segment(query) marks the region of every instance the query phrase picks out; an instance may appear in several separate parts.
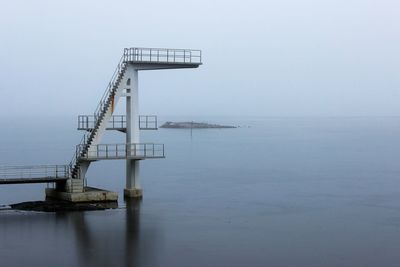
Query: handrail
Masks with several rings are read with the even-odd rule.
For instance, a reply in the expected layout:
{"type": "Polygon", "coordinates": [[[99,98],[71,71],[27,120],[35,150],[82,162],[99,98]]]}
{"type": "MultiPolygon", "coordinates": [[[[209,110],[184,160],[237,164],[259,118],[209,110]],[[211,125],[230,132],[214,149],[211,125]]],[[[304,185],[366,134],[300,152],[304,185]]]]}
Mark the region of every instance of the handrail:
{"type": "Polygon", "coordinates": [[[19,178],[23,179],[30,178],[43,178],[47,177],[58,178],[69,178],[70,174],[69,165],[31,165],[29,166],[0,166],[0,179],[15,179],[19,178]]]}
{"type": "MultiPolygon", "coordinates": [[[[73,175],[73,169],[76,167],[77,161],[79,157],[78,150],[76,149],[68,166],[69,166],[70,177],[74,176],[73,175]]],[[[83,147],[83,146],[88,147],[88,144],[86,143],[88,139],[89,135],[90,134],[86,133],[82,136],[80,143],[79,141],[79,145],[83,147]]]]}
{"type": "MultiPolygon", "coordinates": [[[[141,130],[153,130],[158,128],[157,115],[139,115],[138,125],[141,130]]],[[[78,115],[78,130],[91,130],[95,128],[96,124],[96,118],[92,115],[78,115]]],[[[126,115],[113,115],[108,122],[107,129],[126,129],[127,122],[126,119],[126,115]]]]}
{"type": "MultiPolygon", "coordinates": [[[[144,143],[130,143],[126,144],[100,144],[91,146],[89,150],[83,155],[79,157],[82,159],[94,160],[99,159],[108,159],[127,158],[131,157],[144,158],[161,158],[165,157],[164,148],[164,144],[144,143]]],[[[78,154],[85,149],[82,145],[78,145],[77,148],[78,154]]]]}
{"type": "Polygon", "coordinates": [[[158,125],[157,116],[155,115],[140,115],[139,118],[139,129],[143,130],[150,129],[150,130],[154,129],[158,129],[158,125]]]}
{"type": "Polygon", "coordinates": [[[201,50],[189,49],[179,49],[157,48],[141,48],[136,47],[132,48],[124,48],[124,62],[142,62],[163,63],[186,64],[202,64],[202,54],[201,50]]]}
{"type": "Polygon", "coordinates": [[[102,112],[107,99],[115,85],[115,82],[118,76],[119,77],[121,73],[122,75],[122,71],[125,65],[124,60],[124,56],[122,56],[112,76],[111,77],[110,81],[104,92],[98,105],[95,110],[94,115],[96,119],[102,112]]]}

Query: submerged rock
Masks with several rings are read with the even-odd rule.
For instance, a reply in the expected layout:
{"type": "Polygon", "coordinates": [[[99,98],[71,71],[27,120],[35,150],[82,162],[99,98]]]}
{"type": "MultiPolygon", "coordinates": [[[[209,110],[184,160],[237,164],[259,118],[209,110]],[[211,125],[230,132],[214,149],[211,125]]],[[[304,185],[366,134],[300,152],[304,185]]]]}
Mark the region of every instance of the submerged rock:
{"type": "Polygon", "coordinates": [[[10,205],[12,209],[19,210],[31,211],[50,212],[56,212],[77,211],[89,211],[98,210],[113,209],[118,208],[118,202],[89,203],[74,203],[66,201],[61,201],[48,200],[44,201],[38,201],[24,202],[10,205]]]}

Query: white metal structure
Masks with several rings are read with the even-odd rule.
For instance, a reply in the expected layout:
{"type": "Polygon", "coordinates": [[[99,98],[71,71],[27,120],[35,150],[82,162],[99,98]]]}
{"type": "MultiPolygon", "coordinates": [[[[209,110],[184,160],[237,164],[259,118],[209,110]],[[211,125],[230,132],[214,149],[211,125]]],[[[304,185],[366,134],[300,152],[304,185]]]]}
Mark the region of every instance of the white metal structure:
{"type": "Polygon", "coordinates": [[[140,143],[139,130],[157,129],[157,117],[153,115],[147,116],[139,116],[138,93],[139,95],[138,81],[139,71],[167,69],[196,68],[202,64],[201,50],[179,49],[149,48],[125,48],[124,52],[110,81],[93,115],[81,115],[78,119],[78,129],[86,131],[81,141],[77,146],[71,162],[67,165],[22,166],[0,167],[0,184],[25,183],[56,183],[58,192],[75,193],[80,193],[84,192],[85,176],[92,161],[108,159],[126,159],[126,187],[124,191],[126,197],[141,197],[142,193],[139,178],[139,160],[151,158],[164,158],[164,144],[158,144],[140,143]],[[126,133],[126,144],[100,144],[102,136],[107,129],[112,130],[118,130],[126,133]],[[126,97],[126,115],[113,115],[115,108],[121,97],[126,97]]]}
{"type": "Polygon", "coordinates": [[[155,116],[139,116],[139,109],[138,96],[139,92],[138,83],[138,79],[139,71],[150,70],[192,68],[197,68],[201,63],[201,50],[177,49],[147,48],[126,48],[108,86],[92,116],[80,116],[78,119],[78,129],[82,129],[87,131],[83,137],[81,143],[77,146],[75,154],[71,162],[71,178],[84,180],[86,173],[91,161],[105,159],[126,159],[126,181],[125,196],[130,197],[140,197],[142,193],[139,178],[139,160],[150,158],[164,158],[164,146],[159,144],[141,144],[139,129],[150,129],[149,124],[155,125],[153,129],[157,129],[157,121],[155,116]],[[100,141],[103,134],[107,129],[117,129],[126,133],[126,144],[118,145],[109,144],[101,146],[100,141]],[[115,120],[116,116],[113,116],[115,108],[121,97],[126,97],[126,116],[121,116],[121,123],[115,128],[115,120]],[[110,128],[110,122],[114,125],[110,128]]]}

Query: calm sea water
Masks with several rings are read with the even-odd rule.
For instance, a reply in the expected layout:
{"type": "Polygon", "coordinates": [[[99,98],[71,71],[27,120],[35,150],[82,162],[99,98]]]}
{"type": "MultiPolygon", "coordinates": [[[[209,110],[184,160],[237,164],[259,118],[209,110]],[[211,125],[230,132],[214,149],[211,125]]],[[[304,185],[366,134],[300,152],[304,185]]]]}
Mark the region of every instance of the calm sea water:
{"type": "MultiPolygon", "coordinates": [[[[153,132],[142,132],[144,141],[165,143],[167,159],[161,160],[147,160],[142,162],[141,174],[145,197],[139,202],[124,202],[122,195],[125,181],[123,161],[104,161],[93,164],[88,174],[89,185],[117,191],[120,195],[119,209],[103,211],[58,213],[43,213],[0,210],[0,266],[238,266],[400,266],[400,118],[388,118],[207,118],[210,122],[234,124],[243,127],[234,129],[186,130],[161,129],[153,132]]],[[[68,162],[80,137],[73,118],[40,118],[29,120],[15,120],[1,119],[0,165],[14,164],[51,164],[68,162]]],[[[0,204],[5,204],[44,199],[44,185],[1,185],[0,190],[0,204]]],[[[123,136],[117,133],[109,133],[104,142],[123,142],[123,136]]]]}

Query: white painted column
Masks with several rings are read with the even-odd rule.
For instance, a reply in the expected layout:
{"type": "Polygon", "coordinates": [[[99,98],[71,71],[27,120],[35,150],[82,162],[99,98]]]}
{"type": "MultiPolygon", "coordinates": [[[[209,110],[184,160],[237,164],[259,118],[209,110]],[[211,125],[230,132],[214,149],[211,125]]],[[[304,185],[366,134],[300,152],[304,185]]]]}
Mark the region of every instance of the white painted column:
{"type": "MultiPolygon", "coordinates": [[[[130,79],[130,85],[127,85],[126,100],[126,142],[127,144],[140,142],[139,133],[139,112],[138,89],[138,70],[134,69],[133,67],[129,66],[127,71],[130,79]]],[[[126,159],[126,187],[124,191],[125,197],[142,197],[142,192],[139,179],[139,160],[126,159]]],[[[130,148],[128,147],[128,153],[130,148]]]]}
{"type": "Polygon", "coordinates": [[[86,178],[86,174],[88,170],[90,163],[91,162],[81,162],[79,170],[79,179],[85,180],[86,178]]]}

